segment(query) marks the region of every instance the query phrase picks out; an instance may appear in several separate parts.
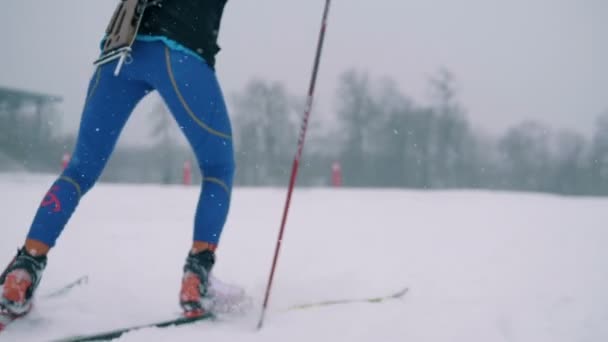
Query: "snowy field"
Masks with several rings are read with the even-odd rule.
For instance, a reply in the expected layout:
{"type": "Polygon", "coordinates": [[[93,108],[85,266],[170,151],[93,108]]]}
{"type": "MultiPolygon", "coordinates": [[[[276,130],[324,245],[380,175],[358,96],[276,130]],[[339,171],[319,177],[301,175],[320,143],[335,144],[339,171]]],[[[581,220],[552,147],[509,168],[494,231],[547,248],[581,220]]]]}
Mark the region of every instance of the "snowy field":
{"type": "MultiPolygon", "coordinates": [[[[242,285],[255,300],[255,308],[245,316],[175,328],[143,330],[125,335],[120,341],[333,341],[462,341],[597,342],[608,341],[608,199],[559,197],[548,195],[462,191],[428,192],[392,190],[296,189],[265,326],[259,333],[255,327],[268,274],[286,190],[282,189],[236,188],[231,212],[220,246],[214,275],[225,281],[242,285]],[[357,304],[291,311],[286,310],[289,306],[322,300],[372,296],[393,292],[406,285],[411,289],[403,299],[379,304],[357,304]]],[[[110,329],[126,325],[170,318],[179,311],[177,300],[182,265],[190,243],[192,217],[198,193],[197,187],[165,186],[135,186],[100,184],[84,198],[51,256],[39,292],[41,296],[85,274],[90,282],[57,299],[39,299],[31,316],[12,325],[0,335],[0,341],[47,341],[68,335],[110,329]]],[[[53,177],[0,173],[0,204],[3,214],[0,243],[0,262],[4,267],[20,245],[36,208],[53,177]]]]}

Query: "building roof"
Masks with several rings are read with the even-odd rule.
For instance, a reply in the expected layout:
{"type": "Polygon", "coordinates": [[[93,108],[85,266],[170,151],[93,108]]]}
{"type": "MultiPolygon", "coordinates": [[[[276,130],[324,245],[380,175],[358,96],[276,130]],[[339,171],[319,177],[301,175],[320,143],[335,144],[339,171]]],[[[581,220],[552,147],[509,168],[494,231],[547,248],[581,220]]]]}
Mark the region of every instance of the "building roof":
{"type": "Polygon", "coordinates": [[[5,100],[20,102],[45,102],[49,103],[54,102],[61,102],[63,97],[53,95],[40,93],[12,88],[4,87],[0,86],[0,102],[5,100]]]}

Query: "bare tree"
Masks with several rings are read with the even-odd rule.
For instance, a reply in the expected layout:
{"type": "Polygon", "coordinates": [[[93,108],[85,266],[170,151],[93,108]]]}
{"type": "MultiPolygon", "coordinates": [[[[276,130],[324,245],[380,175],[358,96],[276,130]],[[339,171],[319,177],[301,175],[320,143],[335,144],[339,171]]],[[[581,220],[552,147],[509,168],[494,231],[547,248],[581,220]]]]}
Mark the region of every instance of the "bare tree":
{"type": "Polygon", "coordinates": [[[154,147],[158,153],[158,162],[161,166],[162,174],[162,182],[166,184],[175,182],[179,178],[176,172],[176,168],[180,164],[177,156],[176,139],[177,132],[176,125],[165,104],[160,100],[150,113],[152,125],[151,136],[155,141],[154,147]]]}
{"type": "Polygon", "coordinates": [[[272,83],[259,80],[253,80],[245,88],[243,92],[235,95],[233,122],[235,134],[238,167],[237,174],[237,181],[241,181],[247,184],[281,184],[285,182],[290,164],[289,162],[296,139],[296,126],[294,118],[294,106],[284,86],[278,82],[272,83]]]}

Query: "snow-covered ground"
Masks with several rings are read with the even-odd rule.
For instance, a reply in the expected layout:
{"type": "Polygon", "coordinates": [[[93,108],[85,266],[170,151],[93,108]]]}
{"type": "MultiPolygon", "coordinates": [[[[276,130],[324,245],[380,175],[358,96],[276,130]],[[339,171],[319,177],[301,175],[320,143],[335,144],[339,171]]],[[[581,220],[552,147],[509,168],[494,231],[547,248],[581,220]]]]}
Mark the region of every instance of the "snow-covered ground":
{"type": "MultiPolygon", "coordinates": [[[[243,317],[166,329],[150,329],[128,334],[120,341],[417,341],[524,341],[537,342],[584,341],[595,342],[608,341],[608,199],[570,198],[547,195],[466,191],[426,192],[395,190],[296,189],[265,325],[259,333],[255,327],[271,261],[285,195],[285,189],[236,188],[231,212],[220,246],[215,273],[221,279],[243,286],[256,301],[255,309],[243,317]],[[397,290],[407,284],[411,290],[403,299],[379,304],[355,304],[286,312],[289,306],[322,300],[380,295],[397,290]]],[[[76,333],[84,333],[168,318],[179,311],[177,299],[182,263],[189,247],[192,217],[198,193],[197,187],[141,186],[100,184],[85,197],[52,254],[39,292],[41,296],[82,275],[89,275],[89,284],[78,288],[61,298],[39,300],[31,316],[10,326],[0,337],[0,341],[45,341],[76,333]]],[[[7,264],[26,233],[33,214],[53,177],[0,173],[0,206],[3,210],[0,244],[0,263],[7,264]]]]}

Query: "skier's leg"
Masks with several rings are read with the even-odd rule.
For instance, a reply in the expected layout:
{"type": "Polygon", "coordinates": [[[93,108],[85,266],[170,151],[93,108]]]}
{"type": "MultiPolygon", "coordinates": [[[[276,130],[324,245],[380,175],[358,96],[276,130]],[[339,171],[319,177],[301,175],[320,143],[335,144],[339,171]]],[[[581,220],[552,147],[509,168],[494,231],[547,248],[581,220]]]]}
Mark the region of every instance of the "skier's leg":
{"type": "Polygon", "coordinates": [[[195,57],[165,48],[164,55],[164,78],[155,86],[164,99],[182,131],[185,135],[195,154],[203,176],[203,180],[194,224],[193,249],[197,251],[214,248],[218,244],[229,209],[233,178],[235,168],[231,126],[222,92],[214,71],[203,62],[195,57]]]}
{"type": "Polygon", "coordinates": [[[164,58],[164,71],[158,75],[156,87],[167,104],[195,153],[203,178],[199,200],[195,217],[192,249],[188,254],[185,265],[180,294],[180,303],[187,316],[196,316],[205,312],[200,299],[207,293],[209,274],[215,262],[214,251],[219,241],[228,213],[235,165],[230,122],[221,90],[214,71],[205,63],[197,58],[184,53],[171,50],[165,47],[163,52],[164,58]]]}
{"type": "Polygon", "coordinates": [[[42,201],[41,205],[36,214],[27,237],[26,251],[35,254],[45,254],[36,248],[43,246],[53,247],[61,232],[76,208],[80,200],[94,185],[106,164],[114,148],[116,142],[130,114],[136,105],[152,88],[143,81],[129,79],[129,73],[124,71],[117,77],[113,75],[114,64],[107,64],[98,68],[90,83],[87,99],[82,116],[74,153],[67,167],[54,183],[42,201]]]}
{"type": "Polygon", "coordinates": [[[137,102],[149,91],[150,87],[144,82],[130,80],[125,72],[118,77],[112,76],[113,66],[109,64],[98,68],[90,83],[87,99],[82,115],[79,133],[73,157],[66,169],[54,183],[44,198],[33,220],[24,248],[20,249],[16,256],[0,277],[1,294],[0,299],[0,307],[17,314],[27,313],[31,306],[31,299],[39,283],[47,261],[46,253],[55,243],[82,196],[95,184],[113,149],[117,139],[126,121],[137,102]]]}

